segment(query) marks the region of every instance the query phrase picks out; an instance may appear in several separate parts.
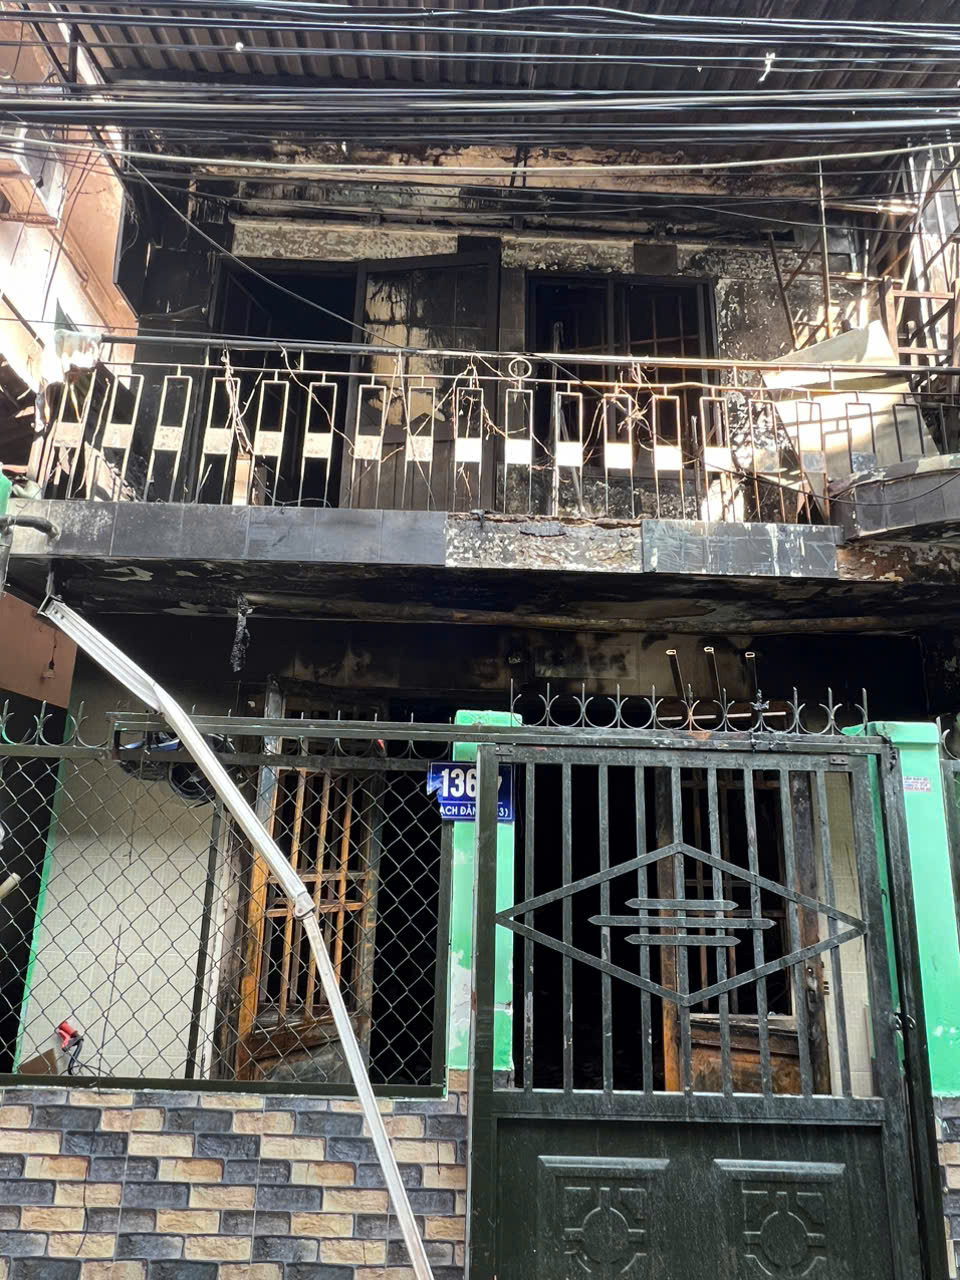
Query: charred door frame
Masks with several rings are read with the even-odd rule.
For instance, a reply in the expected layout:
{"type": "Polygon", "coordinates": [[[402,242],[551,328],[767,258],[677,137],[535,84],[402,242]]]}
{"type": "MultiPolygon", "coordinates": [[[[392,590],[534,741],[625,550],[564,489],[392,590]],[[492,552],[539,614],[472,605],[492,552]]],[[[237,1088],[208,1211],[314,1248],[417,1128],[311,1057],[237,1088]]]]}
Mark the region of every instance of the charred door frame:
{"type": "Polygon", "coordinates": [[[560,1093],[497,1088],[494,1072],[494,944],[497,910],[496,870],[498,765],[502,763],[587,763],[760,769],[762,754],[770,755],[770,766],[799,772],[835,768],[849,775],[864,917],[874,926],[866,933],[878,1098],[582,1091],[566,1101],[577,1120],[709,1121],[732,1124],[868,1125],[880,1128],[894,1251],[894,1274],[901,1280],[913,1280],[921,1274],[932,1280],[946,1274],[946,1251],[924,1018],[920,1014],[920,984],[899,761],[896,749],[878,740],[850,740],[838,756],[836,740],[791,742],[783,739],[745,742],[719,736],[697,740],[638,734],[629,746],[620,734],[611,748],[598,748],[596,739],[571,737],[570,746],[528,749],[481,744],[478,749],[477,847],[469,1175],[469,1274],[472,1280],[493,1280],[498,1269],[496,1192],[498,1124],[511,1117],[564,1118],[560,1093]],[[895,1007],[879,877],[882,857],[889,877],[894,955],[900,1003],[895,1007]],[[897,1059],[897,1038],[902,1031],[903,1071],[897,1059]],[[876,863],[864,854],[875,842],[878,854],[876,863]],[[908,1244],[917,1230],[917,1251],[908,1244]],[[879,787],[871,793],[871,774],[879,787]]]}
{"type": "MultiPolygon", "coordinates": [[[[319,260],[300,261],[283,258],[246,258],[234,261],[218,255],[213,268],[208,301],[210,326],[214,334],[223,333],[230,337],[241,338],[254,335],[240,334],[227,326],[225,313],[231,280],[244,289],[245,266],[257,271],[284,287],[293,287],[297,277],[308,276],[312,278],[335,277],[345,279],[353,277],[355,289],[363,264],[351,261],[319,260]],[[279,277],[291,277],[289,286],[279,277]]],[[[204,417],[208,404],[211,381],[219,372],[214,365],[199,377],[187,430],[183,459],[180,464],[181,486],[191,502],[195,500],[196,488],[199,483],[204,431],[204,417]]],[[[205,364],[210,365],[211,351],[231,348],[229,342],[215,342],[212,337],[198,342],[198,348],[203,348],[205,364]]],[[[337,448],[329,464],[331,470],[340,466],[337,448]]],[[[361,341],[355,328],[351,332],[351,341],[361,341]]],[[[291,339],[289,346],[296,349],[294,335],[282,335],[291,339]]],[[[229,471],[230,458],[226,464],[229,471]]]]}
{"type": "MultiPolygon", "coordinates": [[[[522,312],[526,351],[544,350],[537,342],[537,314],[536,289],[541,284],[591,285],[603,290],[605,345],[610,356],[623,358],[628,354],[622,350],[622,341],[618,342],[618,291],[630,287],[682,290],[693,294],[697,316],[697,336],[700,352],[690,356],[689,370],[697,370],[698,380],[707,386],[717,378],[716,372],[698,366],[698,359],[716,358],[719,348],[719,336],[717,327],[715,279],[707,276],[663,275],[566,271],[525,270],[522,312]]],[[[612,383],[617,380],[621,365],[595,365],[595,376],[612,383]]],[[[538,378],[549,380],[551,365],[538,361],[534,366],[538,378]]],[[[576,355],[568,351],[566,364],[576,365],[576,355]]],[[[535,407],[534,414],[536,424],[539,414],[535,407]]],[[[620,334],[619,339],[629,338],[628,334],[620,334]]]]}
{"type": "MultiPolygon", "coordinates": [[[[370,337],[363,330],[368,278],[371,273],[380,273],[478,266],[487,267],[486,316],[486,349],[492,351],[497,350],[499,327],[498,302],[500,264],[499,245],[485,250],[468,250],[451,254],[422,255],[404,258],[366,259],[355,262],[357,272],[354,314],[355,340],[364,344],[370,337]]],[[[359,378],[363,356],[357,353],[351,357],[349,383],[346,400],[345,432],[343,441],[339,505],[346,508],[351,507],[353,492],[352,478],[346,460],[355,440],[359,378]]],[[[495,440],[487,440],[481,502],[484,509],[492,509],[494,492],[493,471],[495,440]]]]}

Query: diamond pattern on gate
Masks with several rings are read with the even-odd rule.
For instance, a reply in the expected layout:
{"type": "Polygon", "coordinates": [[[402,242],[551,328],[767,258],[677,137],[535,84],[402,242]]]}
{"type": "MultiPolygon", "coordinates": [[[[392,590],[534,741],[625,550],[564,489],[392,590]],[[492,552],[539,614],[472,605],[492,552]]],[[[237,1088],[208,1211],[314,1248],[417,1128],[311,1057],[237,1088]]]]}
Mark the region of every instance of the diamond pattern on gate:
{"type": "MultiPolygon", "coordinates": [[[[752,983],[865,935],[868,927],[862,920],[772,880],[678,840],[643,855],[582,878],[560,888],[519,902],[495,916],[496,923],[537,943],[667,1001],[689,1009],[724,992],[752,983]],[[546,907],[657,864],[675,856],[691,859],[757,890],[776,895],[785,902],[827,918],[842,927],[819,941],[710,985],[686,993],[672,989],[528,925],[523,918],[546,907]]],[[[726,899],[687,898],[666,900],[635,897],[627,902],[636,915],[593,914],[587,919],[599,929],[637,928],[625,940],[639,947],[699,948],[736,946],[740,939],[733,935],[742,930],[757,931],[772,927],[773,921],[760,915],[740,920],[727,915],[736,904],[726,899]],[[701,934],[688,931],[698,929],[712,931],[701,934]]]]}

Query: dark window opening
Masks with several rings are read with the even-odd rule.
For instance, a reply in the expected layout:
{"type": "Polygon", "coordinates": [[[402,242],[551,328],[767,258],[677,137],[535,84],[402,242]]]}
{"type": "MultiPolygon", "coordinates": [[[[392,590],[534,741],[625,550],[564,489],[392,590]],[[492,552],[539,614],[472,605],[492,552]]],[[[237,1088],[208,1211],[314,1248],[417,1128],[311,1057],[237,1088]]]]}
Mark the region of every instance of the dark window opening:
{"type": "Polygon", "coordinates": [[[635,484],[636,477],[651,477],[667,463],[673,475],[679,467],[691,468],[696,456],[700,390],[684,383],[703,381],[703,371],[695,367],[656,365],[657,358],[698,360],[712,354],[707,325],[706,286],[697,282],[667,282],[632,279],[547,278],[533,276],[528,287],[528,348],[540,353],[557,353],[557,360],[537,362],[536,375],[539,380],[534,409],[535,431],[543,459],[549,459],[558,441],[581,442],[583,449],[582,475],[564,475],[559,483],[558,506],[599,514],[648,514],[635,493],[616,495],[616,491],[635,484]],[[607,475],[605,459],[607,444],[629,445],[632,459],[627,478],[607,475]],[[655,363],[638,365],[597,361],[602,356],[634,357],[655,363]],[[656,460],[655,446],[664,451],[656,460]],[[589,364],[577,357],[592,356],[589,364]]]}
{"type": "Polygon", "coordinates": [[[231,336],[283,339],[283,350],[230,349],[229,362],[233,383],[228,386],[223,375],[208,388],[200,439],[207,427],[239,426],[236,456],[206,456],[201,442],[199,500],[216,502],[239,485],[256,504],[337,505],[350,363],[348,354],[305,351],[298,343],[351,343],[354,339],[353,318],[357,275],[351,267],[309,272],[273,272],[270,279],[308,300],[303,302],[248,273],[238,271],[227,276],[222,290],[218,328],[231,336]]]}
{"type": "MultiPolygon", "coordinates": [[[[445,977],[446,948],[437,938],[445,883],[440,820],[435,800],[426,793],[424,768],[386,767],[386,745],[353,741],[340,757],[326,742],[317,747],[321,768],[278,768],[268,824],[274,838],[305,883],[317,907],[333,968],[374,1084],[422,1086],[438,1083],[440,1026],[437,992],[445,977]]],[[[227,1077],[335,1085],[349,1082],[347,1067],[309,947],[292,905],[273,878],[250,864],[249,896],[240,933],[243,962],[226,997],[237,1005],[235,1040],[222,1068],[227,1077]]],[[[284,715],[329,718],[340,709],[321,698],[292,694],[285,700],[284,715]]],[[[346,708],[355,717],[375,709],[346,708]]]]}

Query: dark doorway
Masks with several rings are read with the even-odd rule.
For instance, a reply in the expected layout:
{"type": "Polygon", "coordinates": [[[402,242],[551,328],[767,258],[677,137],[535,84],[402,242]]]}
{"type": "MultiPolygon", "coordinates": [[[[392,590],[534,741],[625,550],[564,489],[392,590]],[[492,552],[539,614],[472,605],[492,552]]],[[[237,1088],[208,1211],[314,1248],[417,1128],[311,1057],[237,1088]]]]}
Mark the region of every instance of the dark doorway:
{"type": "MultiPolygon", "coordinates": [[[[683,1088],[676,1075],[678,1026],[675,1006],[665,1002],[661,1018],[650,1020],[651,1052],[643,1052],[640,1020],[632,1015],[637,992],[620,983],[610,990],[611,1008],[605,1012],[602,975],[594,968],[572,967],[573,1088],[603,1088],[603,1037],[613,1035],[613,1087],[630,1090],[683,1088]]],[[[640,795],[633,769],[612,767],[604,774],[602,795],[596,769],[573,765],[570,784],[578,802],[571,807],[571,874],[574,881],[593,875],[602,867],[601,844],[618,851],[636,842],[639,822],[646,850],[668,845],[674,838],[669,770],[646,769],[640,795]]],[[[518,1086],[538,1088],[563,1088],[563,961],[560,952],[545,951],[538,959],[538,981],[532,992],[533,1055],[529,1063],[523,1051],[524,1021],[514,1023],[514,1055],[518,1086]]],[[[548,853],[562,845],[564,813],[560,765],[539,768],[534,815],[526,814],[521,789],[520,842],[533,839],[534,894],[548,894],[563,882],[561,864],[548,853]]],[[[768,1019],[773,1092],[798,1092],[798,1048],[791,987],[782,970],[773,971],[763,984],[764,1019],[768,1019]]],[[[756,816],[755,848],[758,873],[775,883],[785,876],[781,783],[775,772],[756,772],[749,799],[756,816]]],[[[726,1008],[734,1034],[733,1081],[736,1092],[759,1093],[758,988],[749,984],[731,991],[726,1008]]],[[[720,854],[733,864],[741,864],[750,836],[743,777],[723,769],[716,776],[715,817],[720,854]]],[[[722,1091],[718,1045],[720,1003],[716,995],[691,1009],[694,1088],[722,1091]]],[[[756,961],[753,935],[739,935],[723,956],[708,943],[691,949],[688,963],[691,986],[704,988],[749,969],[756,961]]],[[[680,772],[682,832],[695,848],[710,849],[711,805],[706,771],[693,768],[680,772]]],[[[569,910],[572,944],[589,952],[597,914],[605,907],[599,886],[578,896],[575,903],[555,902],[539,911],[540,928],[561,935],[563,909],[569,910]]],[[[790,949],[782,900],[763,890],[758,901],[768,926],[759,937],[761,962],[779,961],[790,949]]],[[[710,899],[715,887],[709,869],[693,859],[685,869],[684,896],[694,903],[710,899]]],[[[732,901],[731,919],[751,916],[750,894],[735,878],[725,873],[720,882],[723,895],[732,901]]],[[[673,989],[676,985],[673,951],[653,948],[649,958],[651,979],[673,989]]],[[[646,880],[645,895],[668,904],[676,892],[671,869],[662,866],[646,880]]],[[[636,877],[608,884],[606,910],[623,913],[637,890],[636,877]]],[[[636,948],[628,933],[613,931],[608,959],[628,969],[636,962],[636,948]]],[[[524,939],[514,938],[514,1008],[524,1008],[524,939]]],[[[524,895],[524,860],[517,859],[515,892],[519,901],[524,895]]],[[[822,978],[820,966],[811,961],[811,1008],[822,978]]],[[[801,888],[809,885],[813,871],[798,858],[796,872],[801,888]]],[[[819,1023],[810,1029],[811,1053],[817,1060],[819,1023]]],[[[825,1063],[815,1062],[821,1086],[829,1080],[825,1063]]],[[[691,932],[705,936],[706,930],[693,922],[691,932]]]]}
{"type": "Polygon", "coordinates": [[[227,385],[222,379],[208,392],[208,425],[240,421],[235,457],[202,456],[199,487],[200,501],[213,501],[232,485],[245,487],[253,501],[266,504],[336,505],[342,459],[342,443],[349,383],[350,354],[342,352],[305,350],[304,343],[348,344],[356,340],[353,322],[356,288],[356,270],[338,265],[309,271],[271,269],[268,281],[237,269],[224,276],[216,328],[231,336],[275,339],[281,347],[259,350],[238,344],[228,352],[229,370],[234,380],[236,409],[228,402],[227,385]],[[312,447],[307,436],[323,437],[323,447],[312,447]]]}

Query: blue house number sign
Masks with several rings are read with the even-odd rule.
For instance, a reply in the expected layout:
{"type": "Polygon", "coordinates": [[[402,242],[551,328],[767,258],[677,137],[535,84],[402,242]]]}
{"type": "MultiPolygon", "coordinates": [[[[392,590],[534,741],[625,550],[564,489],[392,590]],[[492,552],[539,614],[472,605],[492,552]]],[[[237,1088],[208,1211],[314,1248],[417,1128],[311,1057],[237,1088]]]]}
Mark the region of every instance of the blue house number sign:
{"type": "MultiPolygon", "coordinates": [[[[476,765],[468,762],[441,761],[431,763],[428,770],[427,789],[428,794],[436,794],[442,819],[450,821],[474,821],[476,817],[477,771],[476,765]]],[[[498,822],[509,822],[514,820],[514,777],[512,765],[499,765],[498,822]]]]}

